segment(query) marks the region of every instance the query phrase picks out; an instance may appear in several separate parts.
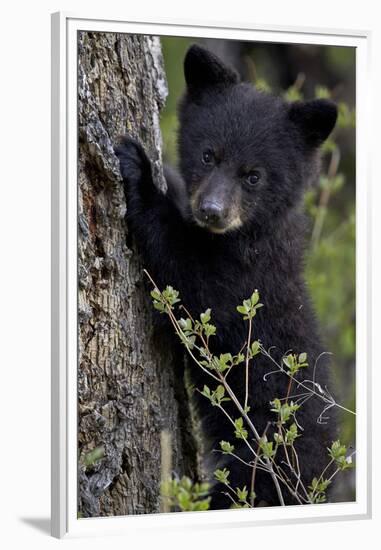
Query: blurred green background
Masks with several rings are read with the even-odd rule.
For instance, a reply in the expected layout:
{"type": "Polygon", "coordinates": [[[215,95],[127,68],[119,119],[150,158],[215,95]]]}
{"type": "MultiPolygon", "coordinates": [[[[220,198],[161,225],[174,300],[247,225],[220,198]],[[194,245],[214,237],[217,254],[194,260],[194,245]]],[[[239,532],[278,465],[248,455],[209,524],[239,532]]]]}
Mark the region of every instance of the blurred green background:
{"type": "MultiPolygon", "coordinates": [[[[308,239],[309,245],[307,253],[305,274],[320,323],[326,348],[332,355],[332,367],[334,375],[334,386],[330,389],[337,401],[351,410],[355,410],[355,49],[344,47],[243,42],[209,39],[192,39],[172,37],[162,37],[162,45],[169,90],[167,101],[161,116],[161,126],[164,144],[164,161],[173,165],[177,165],[177,103],[184,90],[183,61],[185,53],[190,44],[197,42],[207,47],[236,69],[244,80],[251,81],[259,88],[281,95],[290,100],[330,97],[337,103],[339,110],[338,123],[332,135],[322,148],[322,167],[320,181],[306,193],[305,205],[311,221],[308,239]]],[[[340,415],[340,438],[345,444],[355,446],[355,416],[345,412],[340,415]]],[[[337,484],[335,500],[352,500],[355,496],[355,477],[353,473],[341,476],[342,482],[337,484]]]]}

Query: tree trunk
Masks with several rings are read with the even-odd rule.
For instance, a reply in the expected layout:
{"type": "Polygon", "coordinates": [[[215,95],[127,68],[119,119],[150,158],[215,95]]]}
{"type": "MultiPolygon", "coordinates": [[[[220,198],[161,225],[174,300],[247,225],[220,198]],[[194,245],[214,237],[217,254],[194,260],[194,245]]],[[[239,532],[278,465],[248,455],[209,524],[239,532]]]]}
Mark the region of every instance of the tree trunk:
{"type": "Polygon", "coordinates": [[[176,372],[174,359],[167,350],[161,350],[154,341],[148,285],[144,279],[142,263],[128,234],[124,219],[126,207],[118,163],[113,151],[117,136],[127,131],[143,143],[153,163],[153,170],[158,187],[165,185],[161,162],[161,138],[159,126],[159,112],[167,93],[159,39],[145,36],[105,33],[81,32],[78,37],[79,117],[78,249],[79,355],[78,378],[78,408],[79,514],[84,517],[158,512],[160,507],[159,491],[161,456],[160,438],[163,431],[168,430],[172,437],[172,468],[181,474],[195,470],[192,440],[186,433],[187,402],[182,380],[176,372]]]}

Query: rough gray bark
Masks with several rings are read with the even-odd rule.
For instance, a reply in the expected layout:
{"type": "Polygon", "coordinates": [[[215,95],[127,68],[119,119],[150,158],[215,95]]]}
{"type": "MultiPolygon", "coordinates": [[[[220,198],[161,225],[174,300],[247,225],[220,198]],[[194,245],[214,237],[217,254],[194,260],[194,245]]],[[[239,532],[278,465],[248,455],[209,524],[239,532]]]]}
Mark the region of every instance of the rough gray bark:
{"type": "Polygon", "coordinates": [[[84,517],[159,512],[159,489],[161,454],[160,439],[161,430],[168,429],[172,435],[173,469],[181,473],[194,469],[190,439],[185,443],[183,424],[186,412],[186,397],[182,392],[173,358],[165,351],[158,349],[154,341],[148,288],[142,272],[142,263],[132,244],[127,244],[124,218],[126,207],[117,160],[112,149],[117,137],[127,131],[142,141],[152,160],[156,181],[159,186],[165,185],[161,163],[161,141],[159,125],[159,111],[167,93],[159,39],[145,36],[82,32],[78,36],[79,66],[79,100],[78,271],[79,334],[78,407],[79,514],[84,517]]]}

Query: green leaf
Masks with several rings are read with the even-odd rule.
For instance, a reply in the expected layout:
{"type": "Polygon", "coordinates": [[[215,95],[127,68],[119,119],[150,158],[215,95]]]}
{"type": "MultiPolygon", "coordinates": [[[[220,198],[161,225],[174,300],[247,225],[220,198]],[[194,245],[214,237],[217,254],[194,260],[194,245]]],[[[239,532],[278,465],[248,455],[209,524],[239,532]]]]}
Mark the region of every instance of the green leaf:
{"type": "Polygon", "coordinates": [[[332,443],[332,444],[328,451],[329,454],[332,459],[336,460],[341,457],[345,457],[347,450],[346,446],[341,444],[340,441],[341,440],[337,440],[332,443]]]}
{"type": "Polygon", "coordinates": [[[228,442],[226,441],[220,441],[220,446],[222,450],[224,453],[231,454],[234,450],[235,447],[228,442]]]}
{"type": "Polygon", "coordinates": [[[294,101],[299,101],[303,99],[303,95],[299,89],[294,86],[290,86],[283,95],[286,100],[291,102],[294,101]]]}
{"type": "Polygon", "coordinates": [[[180,302],[180,299],[178,298],[179,294],[179,292],[169,285],[166,288],[162,293],[163,298],[172,306],[176,303],[180,302]]]}
{"type": "Polygon", "coordinates": [[[257,78],[255,81],[255,88],[259,91],[267,92],[271,92],[271,88],[270,86],[264,78],[257,78]]]}
{"type": "Polygon", "coordinates": [[[156,301],[153,302],[153,307],[160,312],[163,313],[166,311],[166,307],[163,303],[156,301]]]}
{"type": "Polygon", "coordinates": [[[300,434],[298,434],[298,429],[296,424],[294,423],[293,423],[286,432],[286,444],[291,445],[293,444],[296,439],[296,438],[300,437],[300,434]]]}
{"type": "Polygon", "coordinates": [[[335,461],[337,467],[341,470],[345,470],[354,466],[353,464],[352,457],[346,456],[347,452],[347,447],[341,444],[339,440],[335,440],[332,444],[330,448],[328,448],[328,453],[331,458],[335,461]]]}
{"type": "Polygon", "coordinates": [[[308,362],[303,362],[303,360],[306,361],[307,357],[307,353],[301,353],[298,358],[295,354],[290,354],[285,357],[282,358],[283,363],[288,367],[288,374],[293,377],[298,372],[300,368],[303,368],[308,366],[308,362]]]}
{"type": "Polygon", "coordinates": [[[303,363],[306,362],[307,358],[307,353],[304,352],[300,354],[298,359],[299,361],[299,363],[303,363]]]}
{"type": "Polygon", "coordinates": [[[322,144],[321,149],[323,153],[331,153],[336,150],[338,146],[332,138],[333,137],[330,137],[322,144]]]}
{"type": "Polygon", "coordinates": [[[294,414],[300,407],[300,405],[294,404],[292,400],[290,403],[286,402],[282,405],[279,399],[276,399],[269,404],[273,406],[272,407],[271,412],[274,412],[278,414],[279,420],[281,424],[285,424],[294,414]]]}
{"type": "Polygon", "coordinates": [[[240,364],[245,360],[245,356],[241,353],[239,353],[239,354],[233,357],[233,364],[236,365],[240,364]]]}
{"type": "Polygon", "coordinates": [[[208,386],[204,385],[203,391],[201,392],[205,397],[210,398],[211,396],[211,392],[208,386]]]}
{"type": "Polygon", "coordinates": [[[312,502],[317,503],[321,503],[326,501],[326,497],[325,493],[327,489],[331,482],[329,479],[319,479],[314,477],[311,483],[308,487],[309,491],[309,497],[312,502]]]}
{"type": "Polygon", "coordinates": [[[183,331],[191,331],[193,327],[192,326],[192,322],[190,318],[185,319],[181,318],[178,321],[178,322],[180,326],[183,331]]]}
{"type": "Polygon", "coordinates": [[[156,288],[150,292],[151,297],[156,300],[160,300],[161,298],[161,294],[159,290],[159,289],[156,288]]]}
{"type": "Polygon", "coordinates": [[[237,488],[236,490],[237,496],[240,502],[246,502],[246,500],[248,496],[248,491],[245,485],[242,489],[237,488]]]}
{"type": "Polygon", "coordinates": [[[210,321],[211,317],[211,309],[209,308],[203,313],[201,313],[200,318],[203,325],[207,324],[210,321]]]}
{"type": "Polygon", "coordinates": [[[241,416],[240,418],[236,419],[235,422],[235,426],[237,429],[241,429],[243,426],[243,420],[241,416]]]}
{"type": "Polygon", "coordinates": [[[290,354],[287,356],[282,358],[283,363],[287,366],[287,367],[292,368],[293,364],[294,364],[294,360],[292,355],[290,354]]]}
{"type": "Polygon", "coordinates": [[[268,441],[266,437],[262,437],[259,442],[259,446],[262,451],[263,454],[266,458],[271,459],[275,456],[276,452],[273,448],[273,443],[272,441],[268,441]]]}
{"type": "Polygon", "coordinates": [[[177,496],[180,507],[183,511],[185,511],[189,510],[190,504],[190,497],[188,493],[187,492],[183,490],[184,491],[179,491],[177,496]]]}
{"type": "Polygon", "coordinates": [[[274,400],[269,403],[275,408],[271,410],[274,412],[279,412],[281,407],[281,403],[280,399],[276,398],[274,400]]]}
{"type": "Polygon", "coordinates": [[[252,305],[251,303],[251,299],[247,299],[243,301],[244,308],[245,306],[248,312],[249,311],[250,311],[252,305]]]}
{"type": "Polygon", "coordinates": [[[338,113],[337,128],[343,128],[354,127],[356,122],[355,110],[351,110],[348,105],[344,102],[338,102],[338,113]]]}
{"type": "Polygon", "coordinates": [[[182,343],[190,350],[192,350],[194,346],[196,340],[196,336],[194,335],[190,335],[183,333],[179,333],[178,335],[182,343]]]}
{"type": "Polygon", "coordinates": [[[254,306],[258,303],[259,299],[259,294],[257,290],[255,290],[251,296],[250,300],[250,304],[252,308],[254,306]]]}
{"type": "Polygon", "coordinates": [[[220,354],[219,358],[215,357],[213,359],[213,363],[215,367],[216,370],[220,372],[224,372],[226,370],[230,367],[233,360],[233,356],[229,353],[225,353],[227,354],[220,354]]]}
{"type": "Polygon", "coordinates": [[[260,342],[258,341],[253,341],[251,345],[251,352],[253,357],[257,355],[260,351],[260,342]]]}
{"type": "Polygon", "coordinates": [[[214,473],[214,475],[217,481],[226,485],[228,485],[231,483],[230,482],[228,478],[230,474],[230,471],[225,468],[223,470],[219,469],[217,469],[214,473]]]}
{"type": "Polygon", "coordinates": [[[180,479],[176,478],[169,479],[161,483],[161,497],[166,499],[174,510],[186,511],[203,510],[209,509],[211,497],[203,498],[208,495],[210,485],[207,483],[194,483],[188,476],[184,476],[180,479]]]}
{"type": "Polygon", "coordinates": [[[204,511],[209,510],[210,507],[211,497],[208,497],[207,499],[199,501],[193,504],[193,511],[204,511]]]}
{"type": "Polygon", "coordinates": [[[223,385],[218,385],[215,391],[216,398],[218,399],[222,399],[224,397],[225,393],[225,389],[223,385]]]}
{"type": "Polygon", "coordinates": [[[315,87],[315,97],[318,98],[325,99],[329,99],[331,96],[331,94],[328,88],[324,86],[319,85],[315,87]]]}
{"type": "Polygon", "coordinates": [[[235,429],[235,437],[238,439],[247,439],[248,435],[248,434],[247,430],[243,427],[243,419],[240,417],[234,421],[235,429]]]}
{"type": "Polygon", "coordinates": [[[204,331],[206,336],[208,337],[212,336],[216,334],[216,328],[214,325],[210,324],[205,324],[204,327],[204,331]]]}

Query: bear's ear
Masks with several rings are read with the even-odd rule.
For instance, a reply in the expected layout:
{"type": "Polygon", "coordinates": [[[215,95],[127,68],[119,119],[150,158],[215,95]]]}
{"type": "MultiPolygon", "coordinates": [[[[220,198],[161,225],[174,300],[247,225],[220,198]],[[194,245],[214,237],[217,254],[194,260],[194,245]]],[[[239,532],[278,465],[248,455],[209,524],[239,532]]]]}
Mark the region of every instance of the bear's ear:
{"type": "Polygon", "coordinates": [[[236,84],[239,80],[238,74],[234,70],[223,64],[221,60],[209,51],[197,45],[192,45],[187,52],[184,61],[184,74],[188,90],[191,95],[197,95],[206,88],[221,84],[236,84]]]}
{"type": "Polygon", "coordinates": [[[337,107],[332,101],[325,99],[317,99],[308,101],[298,101],[291,104],[289,111],[289,119],[292,120],[301,131],[308,145],[312,147],[317,147],[325,141],[333,129],[337,119],[337,107]]]}

